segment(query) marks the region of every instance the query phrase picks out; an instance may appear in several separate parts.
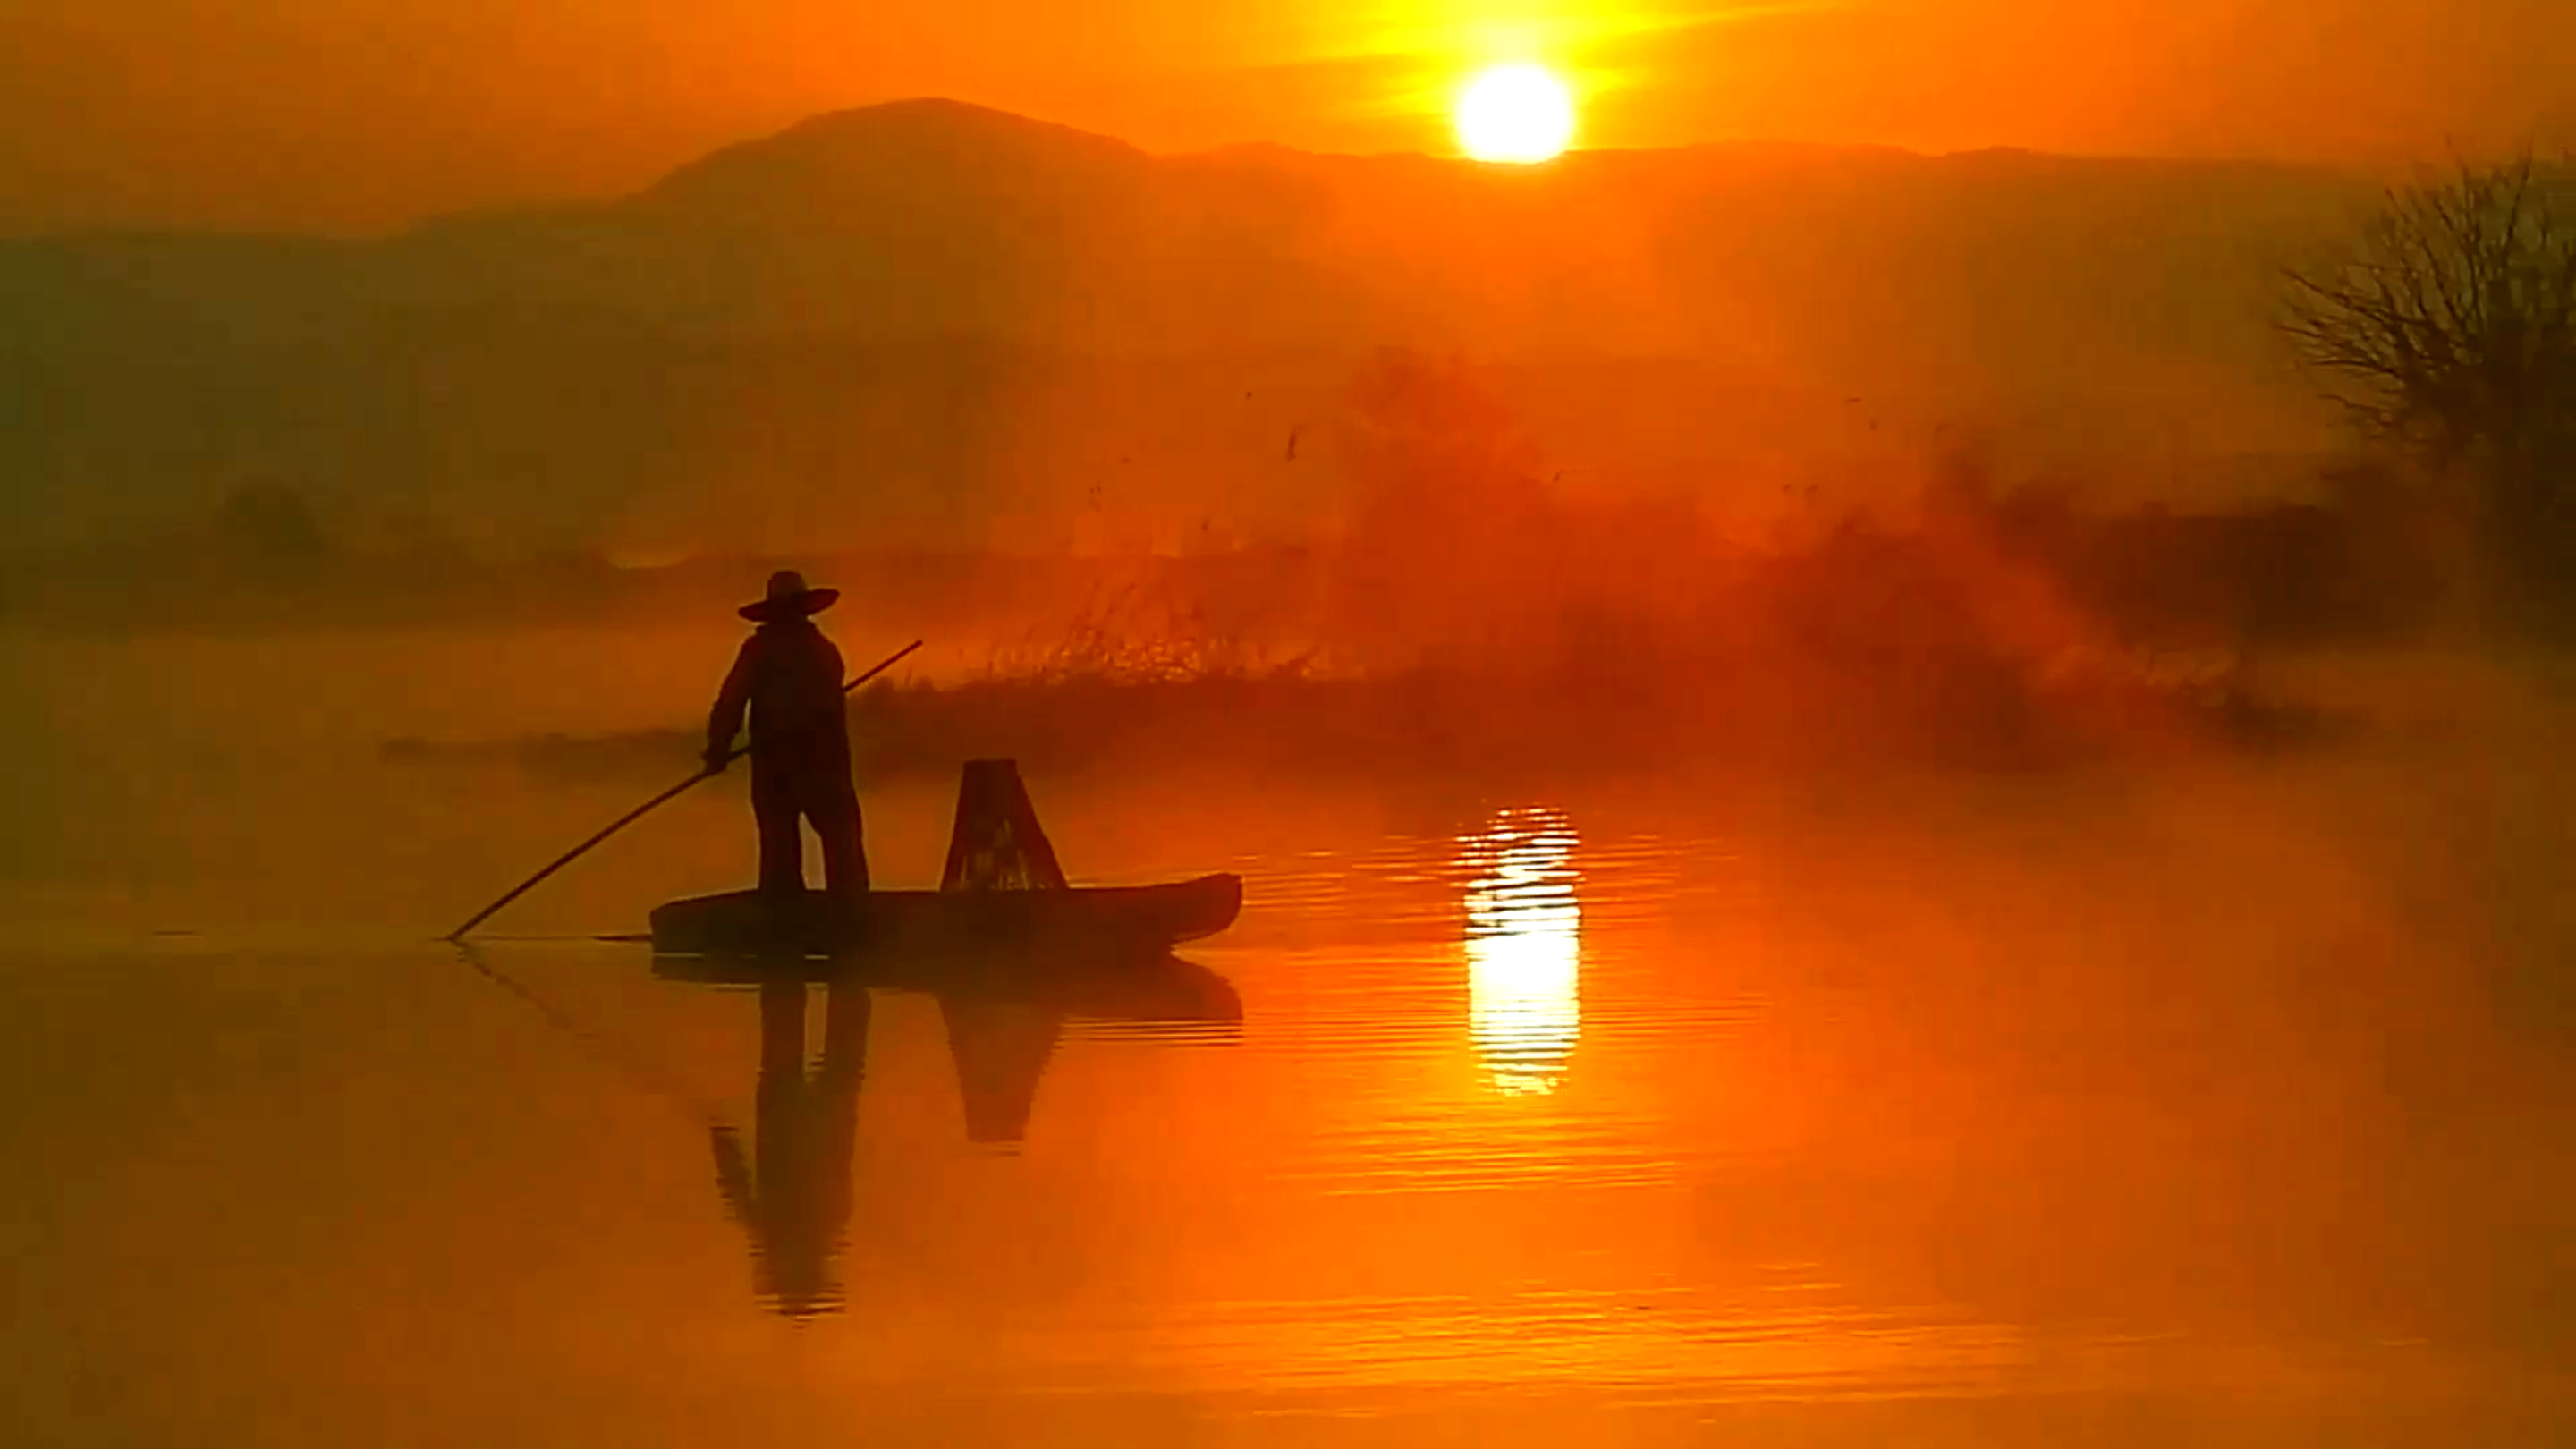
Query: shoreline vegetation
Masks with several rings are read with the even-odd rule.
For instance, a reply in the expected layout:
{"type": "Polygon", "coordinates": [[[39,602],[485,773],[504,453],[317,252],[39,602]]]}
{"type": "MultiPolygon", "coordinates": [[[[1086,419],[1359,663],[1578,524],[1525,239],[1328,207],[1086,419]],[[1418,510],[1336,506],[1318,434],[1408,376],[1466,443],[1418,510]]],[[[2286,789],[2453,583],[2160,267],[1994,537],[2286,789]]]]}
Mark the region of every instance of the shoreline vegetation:
{"type": "MultiPolygon", "coordinates": [[[[2417,621],[2373,605],[2352,531],[2334,511],[2294,506],[2228,516],[2086,518],[2053,496],[1995,498],[1967,487],[1904,527],[1852,516],[1762,549],[1729,548],[1646,510],[1553,509],[1443,556],[1426,541],[1449,527],[1389,523],[1331,549],[1038,567],[1001,591],[1021,617],[1046,617],[959,674],[872,684],[851,702],[853,753],[865,777],[946,776],[960,759],[1002,755],[1051,772],[1221,764],[1289,775],[1633,772],[1706,764],[1829,769],[1882,765],[2024,771],[2215,752],[2262,755],[2317,746],[2360,730],[2360,721],[2276,682],[2270,660],[2405,640],[2417,621]],[[1031,608],[1049,592],[1070,590],[1069,606],[1031,608]]],[[[500,763],[559,780],[684,773],[699,749],[694,720],[661,729],[473,741],[385,740],[381,757],[403,765],[500,763]]],[[[890,574],[858,568],[851,614],[865,617],[890,574]]]]}
{"type": "MultiPolygon", "coordinates": [[[[1957,693],[1894,710],[1868,685],[1790,698],[1752,693],[1720,704],[1708,691],[1579,696],[1545,677],[1506,679],[1425,668],[1394,674],[1334,677],[1302,672],[1157,676],[1079,672],[1026,675],[996,671],[958,681],[873,685],[852,706],[852,755],[864,779],[946,779],[964,758],[1007,757],[1048,773],[1225,766],[1276,775],[1631,774],[1710,764],[1776,768],[1872,766],[2028,771],[2214,750],[2267,754],[2325,744],[2354,725],[2314,705],[2265,696],[2220,670],[2165,680],[2072,678],[1976,699],[1957,693]]],[[[591,735],[554,733],[474,742],[389,738],[378,751],[386,763],[418,767],[507,765],[535,778],[568,782],[684,775],[703,745],[697,728],[675,727],[591,735]]]]}

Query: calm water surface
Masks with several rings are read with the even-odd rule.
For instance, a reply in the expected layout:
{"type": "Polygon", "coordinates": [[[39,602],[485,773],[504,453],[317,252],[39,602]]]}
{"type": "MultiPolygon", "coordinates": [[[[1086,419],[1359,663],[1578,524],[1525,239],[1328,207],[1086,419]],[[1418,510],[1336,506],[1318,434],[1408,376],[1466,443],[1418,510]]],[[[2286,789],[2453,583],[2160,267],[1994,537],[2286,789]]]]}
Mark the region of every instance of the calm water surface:
{"type": "MultiPolygon", "coordinates": [[[[26,936],[0,956],[0,1245],[12,1283],[0,1410],[27,1444],[1412,1444],[2551,1443],[2576,1426],[2565,1362],[2576,1282],[2565,1031],[2515,972],[2571,944],[2546,859],[2564,843],[2523,780],[2397,778],[2207,774],[2142,782],[1319,791],[1254,780],[1031,782],[1070,871],[1097,881],[1240,869],[1247,914],[1145,993],[772,992],[659,980],[639,947],[499,938],[472,957],[420,944],[640,792],[386,771],[355,747],[121,770],[118,801],[50,781],[60,863],[8,881],[26,936]]],[[[653,900],[738,883],[750,842],[738,799],[694,797],[495,924],[513,938],[634,929],[653,900]]],[[[926,883],[947,832],[945,790],[903,789],[868,802],[880,878],[926,883]]]]}

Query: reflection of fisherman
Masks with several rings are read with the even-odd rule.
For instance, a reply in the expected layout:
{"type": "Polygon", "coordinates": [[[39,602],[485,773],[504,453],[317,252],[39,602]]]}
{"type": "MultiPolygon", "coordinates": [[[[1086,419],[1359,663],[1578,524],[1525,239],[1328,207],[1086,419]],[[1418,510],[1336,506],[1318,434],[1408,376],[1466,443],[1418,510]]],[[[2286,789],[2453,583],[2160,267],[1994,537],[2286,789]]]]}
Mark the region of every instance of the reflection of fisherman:
{"type": "Polygon", "coordinates": [[[825,1046],[819,1067],[809,1081],[805,1068],[806,986],[800,981],[779,981],[761,986],[761,1060],[756,1094],[755,1149],[748,1165],[734,1129],[719,1127],[712,1132],[718,1189],[731,1213],[750,1234],[762,1292],[786,1317],[805,1318],[836,1310],[842,1299],[831,1265],[851,1209],[850,1174],[870,1015],[870,995],[856,984],[827,986],[825,1046]]]}
{"type": "Polygon", "coordinates": [[[804,890],[800,820],[810,821],[820,842],[827,891],[843,899],[864,896],[869,887],[860,814],[851,774],[840,653],[810,618],[838,601],[837,590],[808,588],[800,574],[782,570],[769,578],[765,598],[739,611],[760,626],[744,644],[717,697],[709,722],[705,759],[709,773],[723,769],[748,712],[753,804],[759,839],[759,878],[762,891],[796,896],[804,890]]]}

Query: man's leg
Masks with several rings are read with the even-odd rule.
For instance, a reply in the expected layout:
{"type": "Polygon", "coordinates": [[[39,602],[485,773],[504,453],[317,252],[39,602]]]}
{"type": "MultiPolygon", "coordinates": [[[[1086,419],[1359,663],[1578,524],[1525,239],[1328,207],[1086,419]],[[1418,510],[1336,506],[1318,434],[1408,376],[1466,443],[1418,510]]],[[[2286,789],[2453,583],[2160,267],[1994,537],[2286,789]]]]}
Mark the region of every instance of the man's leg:
{"type": "Polygon", "coordinates": [[[846,775],[828,775],[815,781],[806,805],[820,843],[827,891],[838,899],[862,900],[871,888],[863,841],[863,825],[854,787],[846,775]]]}
{"type": "Polygon", "coordinates": [[[794,777],[774,768],[765,770],[754,760],[752,795],[759,846],[759,885],[763,893],[793,897],[802,895],[804,887],[798,801],[794,777]]]}

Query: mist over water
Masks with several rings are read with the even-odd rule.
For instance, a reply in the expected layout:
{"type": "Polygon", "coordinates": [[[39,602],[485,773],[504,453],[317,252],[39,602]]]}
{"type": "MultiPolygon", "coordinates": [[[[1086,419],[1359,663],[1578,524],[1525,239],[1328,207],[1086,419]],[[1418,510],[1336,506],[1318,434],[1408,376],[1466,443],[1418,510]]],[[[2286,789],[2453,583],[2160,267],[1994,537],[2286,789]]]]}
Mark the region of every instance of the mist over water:
{"type": "MultiPolygon", "coordinates": [[[[510,910],[474,965],[425,942],[664,780],[655,766],[569,777],[498,758],[428,769],[381,757],[384,739],[656,730],[696,716],[727,644],[570,629],[150,641],[10,637],[7,672],[33,685],[2,728],[0,894],[20,930],[0,955],[0,1156],[14,1185],[0,1237],[21,1295],[4,1395],[33,1443],[783,1443],[828,1431],[903,1443],[1705,1442],[2523,1443],[2569,1424],[2565,1140],[2576,1105],[2576,999],[2560,983],[2576,924],[2559,877],[2571,843],[2564,690],[2527,668],[2309,662],[2324,687],[2411,705],[2366,740],[2278,758],[2202,753],[2068,771],[1436,771],[1284,776],[1211,764],[1030,772],[1030,791],[1070,873],[1088,883],[1241,871],[1248,905],[1236,929],[1181,954],[1232,985],[1240,1023],[1127,1019],[1113,1000],[980,1025],[928,996],[872,992],[853,1091],[829,1087],[822,992],[803,1024],[810,1128],[781,1127],[758,993],[655,979],[642,948],[530,939],[637,930],[654,902],[748,883],[751,827],[734,779],[695,792],[510,910]],[[756,1179],[762,1129],[838,1186],[813,1217],[748,1233],[710,1139],[730,1130],[756,1179]],[[821,1263],[829,1306],[785,1312],[779,1252],[821,1263]]],[[[946,847],[954,783],[930,773],[865,783],[870,856],[884,884],[931,885],[946,847]]]]}

